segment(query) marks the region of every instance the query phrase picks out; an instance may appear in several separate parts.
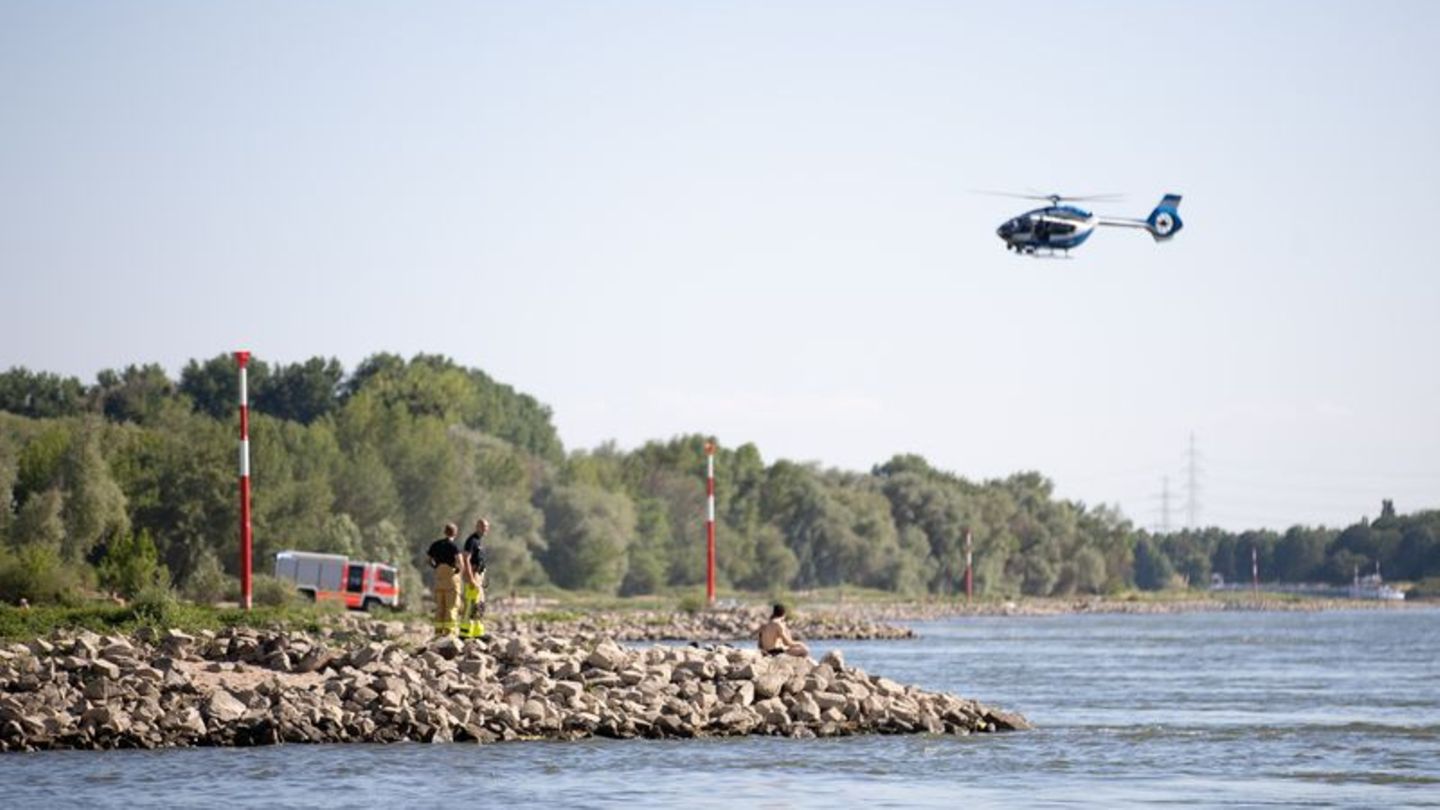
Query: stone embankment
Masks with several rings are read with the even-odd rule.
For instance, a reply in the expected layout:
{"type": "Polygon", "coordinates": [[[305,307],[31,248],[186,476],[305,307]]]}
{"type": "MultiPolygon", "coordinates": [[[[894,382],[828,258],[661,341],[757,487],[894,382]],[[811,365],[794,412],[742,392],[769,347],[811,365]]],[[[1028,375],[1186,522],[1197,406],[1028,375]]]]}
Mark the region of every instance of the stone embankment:
{"type": "MultiPolygon", "coordinates": [[[[486,618],[486,629],[504,635],[529,631],[545,632],[555,635],[601,634],[623,641],[722,641],[753,640],[759,628],[769,617],[769,608],[739,607],[729,610],[709,610],[692,613],[648,611],[594,612],[572,618],[547,619],[515,612],[496,611],[486,618]]],[[[789,628],[798,639],[808,640],[890,640],[916,637],[910,628],[876,621],[862,615],[836,610],[832,611],[809,611],[789,619],[789,628]]]]}
{"type": "Polygon", "coordinates": [[[1024,718],[951,695],[927,692],[849,667],[837,651],[818,662],[724,646],[627,648],[604,636],[525,633],[483,641],[411,640],[395,624],[373,623],[363,635],[262,632],[237,628],[193,637],[177,631],[122,637],[81,632],[0,647],[0,750],[145,748],[339,742],[447,741],[765,735],[801,737],[885,733],[963,734],[1029,728],[1024,718]]]}

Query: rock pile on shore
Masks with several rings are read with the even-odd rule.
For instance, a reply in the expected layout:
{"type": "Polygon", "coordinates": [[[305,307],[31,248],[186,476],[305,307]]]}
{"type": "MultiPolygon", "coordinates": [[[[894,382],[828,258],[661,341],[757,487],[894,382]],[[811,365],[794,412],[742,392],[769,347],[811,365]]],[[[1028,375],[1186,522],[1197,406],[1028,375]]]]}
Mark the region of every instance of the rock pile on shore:
{"type": "Polygon", "coordinates": [[[441,639],[418,643],[395,637],[395,626],[376,623],[364,638],[235,629],[192,637],[176,630],[130,638],[84,632],[0,647],[0,750],[144,748],[313,742],[480,741],[543,739],[781,735],[800,737],[884,733],[960,734],[1029,728],[1024,718],[950,695],[922,691],[848,666],[837,651],[818,662],[785,656],[767,659],[751,649],[682,647],[625,648],[607,636],[526,634],[494,637],[488,642],[441,639]]]}
{"type": "MultiPolygon", "coordinates": [[[[759,627],[769,618],[768,608],[739,607],[731,610],[710,610],[695,612],[628,611],[621,613],[592,612],[582,617],[547,620],[524,615],[497,612],[486,618],[486,626],[493,631],[506,634],[532,629],[557,635],[604,634],[621,641],[658,641],[675,640],[721,641],[754,640],[759,627]]],[[[906,627],[877,622],[867,617],[839,612],[807,612],[790,618],[789,625],[796,638],[812,640],[893,640],[915,637],[914,631],[906,627]]]]}

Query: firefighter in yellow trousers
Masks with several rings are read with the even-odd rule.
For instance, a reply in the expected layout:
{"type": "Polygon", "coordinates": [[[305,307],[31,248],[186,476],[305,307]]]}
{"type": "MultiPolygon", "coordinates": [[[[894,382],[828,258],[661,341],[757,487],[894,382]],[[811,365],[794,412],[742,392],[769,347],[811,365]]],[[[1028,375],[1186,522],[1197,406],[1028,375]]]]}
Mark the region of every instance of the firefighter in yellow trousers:
{"type": "Polygon", "coordinates": [[[482,620],[485,610],[484,578],[486,567],[486,553],[483,542],[489,530],[490,525],[487,519],[481,518],[476,521],[474,532],[466,539],[463,549],[462,557],[469,570],[469,575],[463,581],[462,616],[460,626],[460,636],[467,638],[482,638],[485,632],[482,620]]]}
{"type": "Polygon", "coordinates": [[[444,537],[432,543],[427,551],[427,556],[434,571],[434,595],[436,606],[434,625],[436,635],[456,635],[458,631],[456,611],[461,578],[469,579],[469,565],[455,541],[458,530],[455,524],[447,523],[444,529],[444,537]]]}

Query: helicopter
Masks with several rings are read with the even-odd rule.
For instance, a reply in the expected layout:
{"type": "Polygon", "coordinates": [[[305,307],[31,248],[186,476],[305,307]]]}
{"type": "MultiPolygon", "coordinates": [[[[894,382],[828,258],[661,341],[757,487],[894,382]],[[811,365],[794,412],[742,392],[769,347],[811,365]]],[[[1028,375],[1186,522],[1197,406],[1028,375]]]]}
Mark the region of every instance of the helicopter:
{"type": "Polygon", "coordinates": [[[1063,253],[1067,258],[1070,250],[1085,243],[1098,226],[1123,227],[1147,230],[1157,242],[1169,240],[1184,227],[1178,212],[1181,194],[1165,194],[1146,219],[1119,218],[1099,216],[1068,203],[1119,199],[1114,195],[1068,196],[1058,195],[1013,194],[1002,192],[980,192],[987,194],[1048,201],[1050,206],[1021,214],[1000,225],[996,233],[1006,244],[1007,250],[1013,250],[1019,255],[1056,257],[1063,253]]]}

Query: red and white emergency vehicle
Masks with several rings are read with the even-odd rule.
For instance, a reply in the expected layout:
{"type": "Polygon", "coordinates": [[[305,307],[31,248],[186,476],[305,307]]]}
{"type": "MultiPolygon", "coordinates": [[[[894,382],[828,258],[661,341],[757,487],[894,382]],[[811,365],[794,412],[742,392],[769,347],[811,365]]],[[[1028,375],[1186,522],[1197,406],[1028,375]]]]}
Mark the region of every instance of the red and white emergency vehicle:
{"type": "Polygon", "coordinates": [[[282,551],[275,555],[275,576],[294,583],[299,591],[317,602],[341,602],[349,608],[367,610],[376,605],[398,607],[400,594],[397,569],[393,566],[381,563],[352,560],[343,555],[327,554],[299,551],[282,551]]]}

